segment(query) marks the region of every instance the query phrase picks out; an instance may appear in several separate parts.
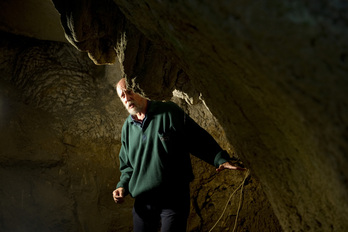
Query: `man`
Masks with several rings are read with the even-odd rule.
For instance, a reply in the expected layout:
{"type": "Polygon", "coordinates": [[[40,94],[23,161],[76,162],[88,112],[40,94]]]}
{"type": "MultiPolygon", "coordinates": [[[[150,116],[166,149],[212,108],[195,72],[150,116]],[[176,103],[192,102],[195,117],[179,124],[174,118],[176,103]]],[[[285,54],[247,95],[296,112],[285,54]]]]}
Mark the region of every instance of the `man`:
{"type": "Polygon", "coordinates": [[[161,221],[161,230],[178,232],[185,231],[190,207],[189,183],[193,180],[193,176],[190,158],[190,153],[217,167],[217,172],[225,169],[238,170],[245,170],[232,165],[229,161],[230,157],[203,128],[197,124],[175,104],[171,102],[163,102],[149,101],[126,87],[126,79],[122,79],[116,84],[117,93],[130,115],[126,120],[122,129],[122,145],[119,156],[121,176],[116,188],[113,192],[113,198],[116,203],[122,203],[127,193],[135,198],[133,210],[133,217],[134,231],[157,231],[161,221]]]}

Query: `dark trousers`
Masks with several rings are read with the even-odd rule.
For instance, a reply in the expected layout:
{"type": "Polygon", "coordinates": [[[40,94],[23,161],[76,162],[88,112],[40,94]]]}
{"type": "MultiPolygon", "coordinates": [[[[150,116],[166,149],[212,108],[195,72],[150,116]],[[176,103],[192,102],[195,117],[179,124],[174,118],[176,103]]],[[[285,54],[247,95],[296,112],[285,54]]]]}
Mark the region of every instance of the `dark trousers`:
{"type": "Polygon", "coordinates": [[[182,192],[177,192],[176,195],[172,192],[164,191],[148,193],[143,195],[136,198],[133,209],[133,218],[134,232],[155,232],[159,231],[164,232],[185,232],[187,225],[187,219],[189,214],[190,206],[190,200],[189,188],[185,191],[179,190],[182,192]]]}

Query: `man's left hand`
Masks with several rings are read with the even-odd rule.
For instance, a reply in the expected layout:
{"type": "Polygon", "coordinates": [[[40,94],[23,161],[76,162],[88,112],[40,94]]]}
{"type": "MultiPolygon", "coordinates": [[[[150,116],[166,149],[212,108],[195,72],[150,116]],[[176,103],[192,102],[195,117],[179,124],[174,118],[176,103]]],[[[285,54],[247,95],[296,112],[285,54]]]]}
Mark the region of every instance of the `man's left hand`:
{"type": "Polygon", "coordinates": [[[225,169],[236,170],[243,170],[243,171],[247,169],[245,168],[243,168],[235,166],[230,162],[226,162],[222,164],[215,170],[218,172],[220,172],[225,169]]]}

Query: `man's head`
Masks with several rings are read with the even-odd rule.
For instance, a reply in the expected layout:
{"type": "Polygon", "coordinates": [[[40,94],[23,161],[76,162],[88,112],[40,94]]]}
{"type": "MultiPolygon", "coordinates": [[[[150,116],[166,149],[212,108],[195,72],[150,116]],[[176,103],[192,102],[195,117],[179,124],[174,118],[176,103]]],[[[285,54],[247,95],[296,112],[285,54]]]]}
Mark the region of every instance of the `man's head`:
{"type": "Polygon", "coordinates": [[[123,78],[117,83],[116,87],[117,93],[128,112],[132,115],[136,115],[138,113],[145,113],[146,108],[147,104],[147,100],[138,94],[133,92],[132,90],[127,88],[127,86],[125,78],[123,78]]]}

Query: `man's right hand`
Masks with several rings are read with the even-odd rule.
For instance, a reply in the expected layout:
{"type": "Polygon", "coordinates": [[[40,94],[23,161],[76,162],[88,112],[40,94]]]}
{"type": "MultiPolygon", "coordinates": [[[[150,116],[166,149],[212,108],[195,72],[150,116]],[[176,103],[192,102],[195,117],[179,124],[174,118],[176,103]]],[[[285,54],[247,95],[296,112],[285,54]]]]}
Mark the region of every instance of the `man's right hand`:
{"type": "Polygon", "coordinates": [[[122,187],[120,187],[113,191],[113,198],[115,202],[115,203],[119,203],[120,204],[124,202],[125,193],[125,189],[122,187]]]}

